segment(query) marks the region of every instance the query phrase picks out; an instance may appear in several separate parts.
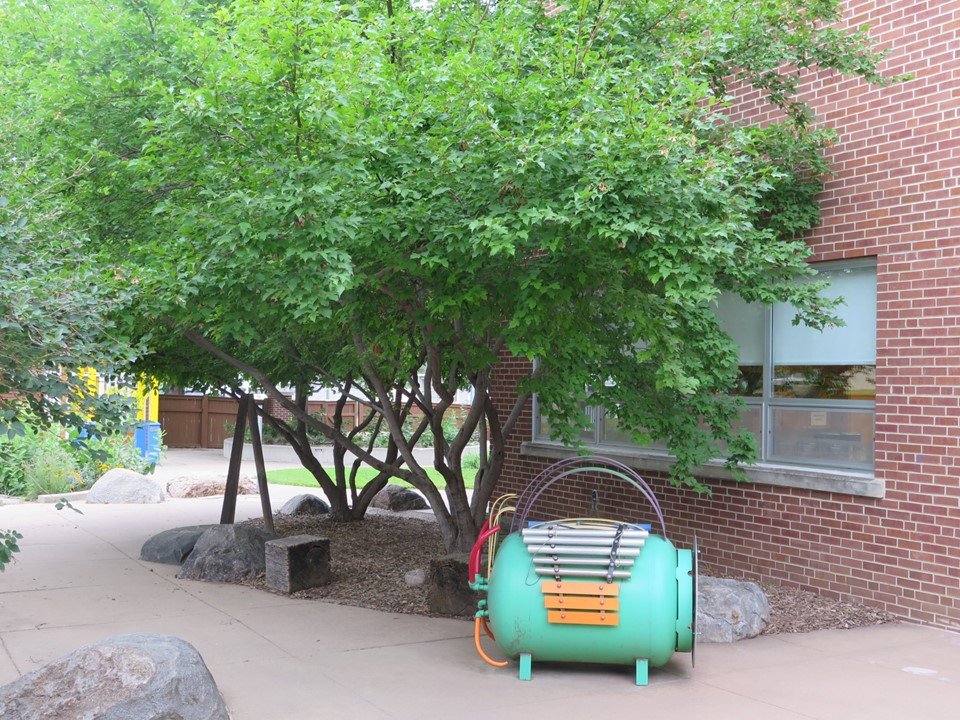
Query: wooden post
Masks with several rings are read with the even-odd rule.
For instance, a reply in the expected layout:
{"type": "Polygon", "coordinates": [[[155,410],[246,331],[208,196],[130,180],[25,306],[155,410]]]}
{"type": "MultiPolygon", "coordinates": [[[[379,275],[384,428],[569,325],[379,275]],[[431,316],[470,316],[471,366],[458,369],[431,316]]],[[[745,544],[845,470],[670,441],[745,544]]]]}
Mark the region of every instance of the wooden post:
{"type": "Polygon", "coordinates": [[[271,533],[275,532],[264,462],[260,429],[256,407],[252,395],[248,395],[244,398],[249,400],[247,417],[250,429],[260,497],[264,521],[264,529],[271,533]]]}
{"type": "MultiPolygon", "coordinates": [[[[221,515],[220,524],[233,524],[235,520],[235,514],[239,482],[239,476],[244,444],[244,431],[247,424],[247,419],[252,396],[244,395],[238,405],[237,415],[232,447],[225,488],[223,505],[221,515]]],[[[204,410],[206,410],[206,398],[204,398],[204,410]]]]}

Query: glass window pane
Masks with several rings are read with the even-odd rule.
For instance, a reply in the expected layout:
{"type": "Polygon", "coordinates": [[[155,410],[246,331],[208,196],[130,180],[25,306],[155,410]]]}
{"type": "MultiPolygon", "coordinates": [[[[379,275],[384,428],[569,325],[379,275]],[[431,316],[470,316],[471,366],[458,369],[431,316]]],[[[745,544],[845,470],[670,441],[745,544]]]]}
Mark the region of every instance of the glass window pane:
{"type": "Polygon", "coordinates": [[[793,306],[781,302],[773,306],[773,360],[775,365],[804,366],[846,366],[857,365],[874,366],[876,362],[876,271],[874,267],[862,266],[822,270],[818,276],[832,283],[824,292],[824,296],[830,298],[844,297],[845,304],[838,309],[838,314],[846,326],[824,329],[822,332],[805,326],[792,324],[796,313],[793,306]]]}
{"type": "Polygon", "coordinates": [[[761,417],[762,411],[760,405],[747,405],[744,409],[738,421],[732,424],[732,429],[737,430],[745,429],[754,434],[759,441],[761,430],[761,417]]]}
{"type": "MultiPolygon", "coordinates": [[[[760,439],[761,431],[762,407],[759,403],[755,405],[746,405],[743,410],[738,420],[731,423],[731,430],[735,432],[739,430],[747,430],[755,436],[758,448],[761,447],[760,439]]],[[[720,444],[722,455],[726,456],[727,444],[724,442],[720,444]]]]}
{"type": "Polygon", "coordinates": [[[739,372],[736,384],[733,391],[734,395],[749,397],[763,397],[763,366],[758,366],[740,365],[739,372]]]}
{"type": "Polygon", "coordinates": [[[876,396],[876,370],[874,365],[838,365],[802,366],[780,365],[774,369],[774,394],[778,397],[813,398],[863,400],[873,400],[876,396]]]}
{"type": "Polygon", "coordinates": [[[548,418],[542,411],[538,411],[535,424],[536,426],[535,438],[538,440],[550,440],[550,430],[548,418]]]}
{"type": "MultiPolygon", "coordinates": [[[[536,425],[537,426],[536,439],[548,441],[552,440],[549,418],[540,407],[536,425]]],[[[580,435],[580,439],[592,442],[596,436],[596,417],[597,413],[591,408],[586,408],[582,402],[581,405],[584,410],[584,414],[589,418],[590,424],[580,435]]]]}
{"type": "Polygon", "coordinates": [[[839,467],[868,469],[873,467],[874,429],[874,410],[833,410],[773,408],[771,418],[773,430],[773,446],[771,460],[778,460],[839,467]]]}
{"type": "Polygon", "coordinates": [[[716,310],[722,330],[728,334],[740,349],[740,364],[750,366],[762,366],[764,361],[764,325],[765,307],[758,303],[747,303],[735,293],[724,293],[718,297],[716,310]]]}
{"type": "Polygon", "coordinates": [[[764,334],[765,307],[758,303],[747,303],[734,293],[725,293],[718,297],[716,310],[721,328],[727,333],[740,349],[740,364],[737,382],[733,390],[733,394],[750,397],[763,397],[764,334]]]}
{"type": "Polygon", "coordinates": [[[604,444],[621,445],[629,445],[657,451],[666,451],[667,447],[665,442],[652,442],[646,445],[641,446],[635,443],[630,432],[625,430],[620,427],[618,419],[611,415],[605,415],[603,423],[603,433],[602,440],[604,444]]]}

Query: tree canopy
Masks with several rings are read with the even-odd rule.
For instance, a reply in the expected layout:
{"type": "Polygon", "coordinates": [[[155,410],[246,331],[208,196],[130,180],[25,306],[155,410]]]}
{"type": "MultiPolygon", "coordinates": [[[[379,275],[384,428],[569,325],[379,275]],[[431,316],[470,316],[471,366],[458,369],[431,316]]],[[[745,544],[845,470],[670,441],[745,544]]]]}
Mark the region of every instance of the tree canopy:
{"type": "Polygon", "coordinates": [[[35,425],[56,422],[77,428],[94,418],[107,423],[117,420],[126,408],[122,398],[101,397],[89,388],[83,370],[92,369],[107,373],[132,361],[135,354],[109,315],[125,305],[124,295],[102,279],[98,270],[83,257],[81,240],[60,228],[57,215],[28,218],[23,208],[12,208],[6,197],[0,197],[0,434],[23,432],[24,410],[35,425]]]}
{"type": "Polygon", "coordinates": [[[737,376],[737,349],[720,328],[711,305],[725,291],[751,302],[790,301],[802,322],[818,327],[836,320],[810,270],[802,234],[816,223],[827,132],[816,124],[797,94],[802,71],[822,67],[880,82],[863,36],[837,31],[835,0],[769,0],[747,3],[652,0],[604,0],[559,6],[530,1],[405,3],[260,0],[208,3],[191,0],[30,0],[0,9],[0,32],[12,41],[0,52],[2,133],[12,167],[28,158],[37,182],[59,181],[57,197],[89,240],[86,250],[136,299],[136,311],[116,320],[148,349],[135,366],[180,384],[235,387],[242,376],[279,398],[279,388],[332,385],[359,399],[391,433],[391,458],[380,462],[335,423],[310,419],[300,402],[283,399],[299,425],[313,424],[344,450],[425,492],[450,548],[470,544],[502,467],[504,443],[530,394],[537,392],[557,437],[574,443],[583,422],[582,404],[602,406],[641,439],[666,440],[677,459],[672,477],[698,486],[693,470],[725,445],[732,466],[755,456],[751,438],[729,431],[740,404],[727,395],[737,376]],[[429,425],[436,439],[457,387],[476,389],[464,429],[450,445],[438,439],[434,464],[446,480],[446,503],[412,454],[413,440],[429,425]],[[538,360],[534,370],[519,382],[517,404],[501,408],[492,399],[493,376],[504,353],[538,360]],[[730,87],[759,87],[779,114],[761,127],[730,121],[730,87]],[[481,473],[471,499],[463,486],[461,455],[474,431],[482,435],[481,473]],[[412,408],[426,418],[412,440],[402,429],[412,408]]]}

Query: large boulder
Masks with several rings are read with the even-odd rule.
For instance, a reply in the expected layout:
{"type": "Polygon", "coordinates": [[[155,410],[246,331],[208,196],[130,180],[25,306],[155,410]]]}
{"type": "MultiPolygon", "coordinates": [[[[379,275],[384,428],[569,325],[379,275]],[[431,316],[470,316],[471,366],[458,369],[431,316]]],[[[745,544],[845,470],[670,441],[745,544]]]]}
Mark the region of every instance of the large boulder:
{"type": "Polygon", "coordinates": [[[248,578],[257,577],[265,572],[265,542],[272,539],[276,536],[259,528],[240,525],[217,525],[206,530],[200,537],[178,573],[178,578],[218,582],[236,583],[248,578]]]}
{"type": "Polygon", "coordinates": [[[104,473],[93,485],[87,494],[85,499],[88,504],[139,504],[158,503],[164,501],[165,497],[164,491],[153,479],[131,470],[120,468],[115,468],[104,473]]]}
{"type": "Polygon", "coordinates": [[[148,539],[142,547],[140,557],[142,561],[181,565],[193,550],[197,541],[206,530],[217,526],[213,525],[194,525],[167,530],[157,534],[148,539]]]}
{"type": "MultiPolygon", "coordinates": [[[[226,490],[226,479],[222,477],[179,477],[167,483],[167,494],[173,498],[193,498],[217,496],[224,495],[226,490]]],[[[238,495],[254,495],[259,494],[259,489],[256,481],[246,476],[241,476],[238,485],[238,495]]]]}
{"type": "Polygon", "coordinates": [[[698,640],[702,642],[728,643],[757,636],[762,632],[770,618],[770,604],[763,590],[754,582],[700,576],[699,581],[699,591],[697,599],[697,624],[698,640]]]}
{"type": "Polygon", "coordinates": [[[477,595],[468,585],[468,564],[469,556],[465,554],[451,554],[430,561],[429,570],[426,577],[428,610],[433,614],[450,616],[473,616],[477,608],[477,595]]]}
{"type": "Polygon", "coordinates": [[[230,720],[221,695],[209,671],[195,648],[180,638],[157,634],[142,633],[111,637],[80,648],[0,688],[0,717],[24,720],[230,720]]]}
{"type": "Polygon", "coordinates": [[[372,507],[394,511],[419,510],[429,508],[423,497],[414,491],[395,484],[388,484],[379,492],[375,496],[372,502],[372,507]]]}
{"type": "Polygon", "coordinates": [[[295,496],[288,501],[279,509],[279,514],[284,515],[316,515],[329,513],[330,509],[329,505],[323,500],[315,495],[306,493],[295,496]]]}

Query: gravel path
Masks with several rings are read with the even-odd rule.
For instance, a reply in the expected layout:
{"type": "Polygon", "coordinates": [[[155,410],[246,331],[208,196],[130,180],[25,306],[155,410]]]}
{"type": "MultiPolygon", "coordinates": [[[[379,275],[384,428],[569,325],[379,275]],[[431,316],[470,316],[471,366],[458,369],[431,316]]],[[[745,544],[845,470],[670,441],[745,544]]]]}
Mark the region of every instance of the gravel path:
{"type": "MultiPolygon", "coordinates": [[[[428,570],[429,560],[445,554],[436,524],[419,520],[369,514],[362,523],[334,523],[325,516],[275,516],[277,535],[311,534],[330,538],[333,581],[327,586],[297,593],[294,597],[321,599],[337,603],[394,612],[428,615],[425,586],[411,587],[404,580],[405,573],[417,569],[428,570]]],[[[771,620],[763,634],[807,632],[823,629],[841,629],[896,622],[895,617],[878,609],[829,599],[807,591],[761,582],[771,604],[771,620]]],[[[250,584],[266,589],[261,578],[250,584]]],[[[261,526],[263,520],[251,520],[249,524],[261,526]]]]}

